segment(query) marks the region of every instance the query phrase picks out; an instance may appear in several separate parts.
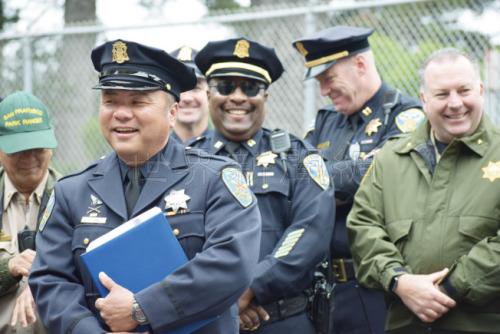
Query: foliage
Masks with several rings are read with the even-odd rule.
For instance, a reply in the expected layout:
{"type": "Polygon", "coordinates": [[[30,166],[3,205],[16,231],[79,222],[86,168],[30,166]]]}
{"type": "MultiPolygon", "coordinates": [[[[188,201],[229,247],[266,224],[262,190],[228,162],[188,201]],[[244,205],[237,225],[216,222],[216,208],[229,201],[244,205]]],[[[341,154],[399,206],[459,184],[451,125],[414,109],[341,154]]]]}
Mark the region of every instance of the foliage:
{"type": "Polygon", "coordinates": [[[9,11],[13,13],[8,13],[6,12],[10,12],[6,10],[5,0],[0,0],[0,31],[3,31],[6,24],[11,23],[16,23],[19,19],[19,9],[9,11]]]}

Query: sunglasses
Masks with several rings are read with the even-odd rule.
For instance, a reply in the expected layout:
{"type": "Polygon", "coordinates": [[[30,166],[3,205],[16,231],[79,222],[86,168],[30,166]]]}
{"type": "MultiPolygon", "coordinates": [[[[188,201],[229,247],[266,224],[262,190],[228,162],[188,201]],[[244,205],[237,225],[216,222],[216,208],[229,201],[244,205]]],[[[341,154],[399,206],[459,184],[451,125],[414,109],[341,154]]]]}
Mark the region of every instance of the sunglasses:
{"type": "Polygon", "coordinates": [[[208,86],[212,87],[216,87],[217,91],[223,96],[227,96],[233,93],[238,85],[242,91],[246,96],[250,97],[254,97],[259,93],[261,89],[265,89],[265,85],[261,83],[254,81],[240,81],[239,84],[233,80],[222,80],[216,83],[208,86]]]}

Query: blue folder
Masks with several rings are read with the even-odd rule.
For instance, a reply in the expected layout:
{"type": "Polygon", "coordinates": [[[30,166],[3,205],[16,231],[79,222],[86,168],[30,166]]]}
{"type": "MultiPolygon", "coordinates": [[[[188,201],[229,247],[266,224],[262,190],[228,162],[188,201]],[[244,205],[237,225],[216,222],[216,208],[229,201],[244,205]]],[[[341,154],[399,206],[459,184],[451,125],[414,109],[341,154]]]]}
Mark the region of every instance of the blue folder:
{"type": "MultiPolygon", "coordinates": [[[[98,277],[100,272],[104,272],[118,284],[126,288],[135,294],[153,284],[161,281],[173,271],[187,262],[188,260],[184,252],[160,208],[155,207],[134,218],[102,236],[89,244],[87,252],[82,254],[81,257],[101,295],[105,297],[109,292],[101,283],[98,277]]],[[[198,321],[168,332],[168,334],[188,334],[207,324],[218,317],[198,321]]],[[[135,331],[152,331],[148,326],[138,326],[135,331]]]]}

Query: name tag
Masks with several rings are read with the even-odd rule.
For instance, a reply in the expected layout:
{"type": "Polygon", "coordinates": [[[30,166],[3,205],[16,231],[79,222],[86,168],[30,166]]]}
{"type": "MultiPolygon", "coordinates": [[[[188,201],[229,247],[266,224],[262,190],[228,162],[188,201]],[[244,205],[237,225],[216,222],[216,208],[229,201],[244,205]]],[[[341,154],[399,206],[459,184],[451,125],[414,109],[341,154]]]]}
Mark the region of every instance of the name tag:
{"type": "Polygon", "coordinates": [[[106,222],[107,218],[105,217],[92,217],[86,216],[88,217],[82,217],[81,219],[81,223],[98,224],[103,224],[106,222]]]}

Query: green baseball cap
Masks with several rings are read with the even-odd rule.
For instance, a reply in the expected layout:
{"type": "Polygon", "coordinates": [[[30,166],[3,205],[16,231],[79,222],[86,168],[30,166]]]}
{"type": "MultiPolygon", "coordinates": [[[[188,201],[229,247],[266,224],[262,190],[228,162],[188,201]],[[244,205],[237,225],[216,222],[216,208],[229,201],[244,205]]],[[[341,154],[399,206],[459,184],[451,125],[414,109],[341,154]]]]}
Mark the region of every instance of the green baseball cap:
{"type": "Polygon", "coordinates": [[[5,98],[0,104],[0,149],[7,154],[11,154],[27,150],[41,148],[53,148],[57,147],[57,141],[50,124],[50,120],[48,112],[45,106],[37,97],[30,93],[23,91],[18,91],[5,98]]]}

